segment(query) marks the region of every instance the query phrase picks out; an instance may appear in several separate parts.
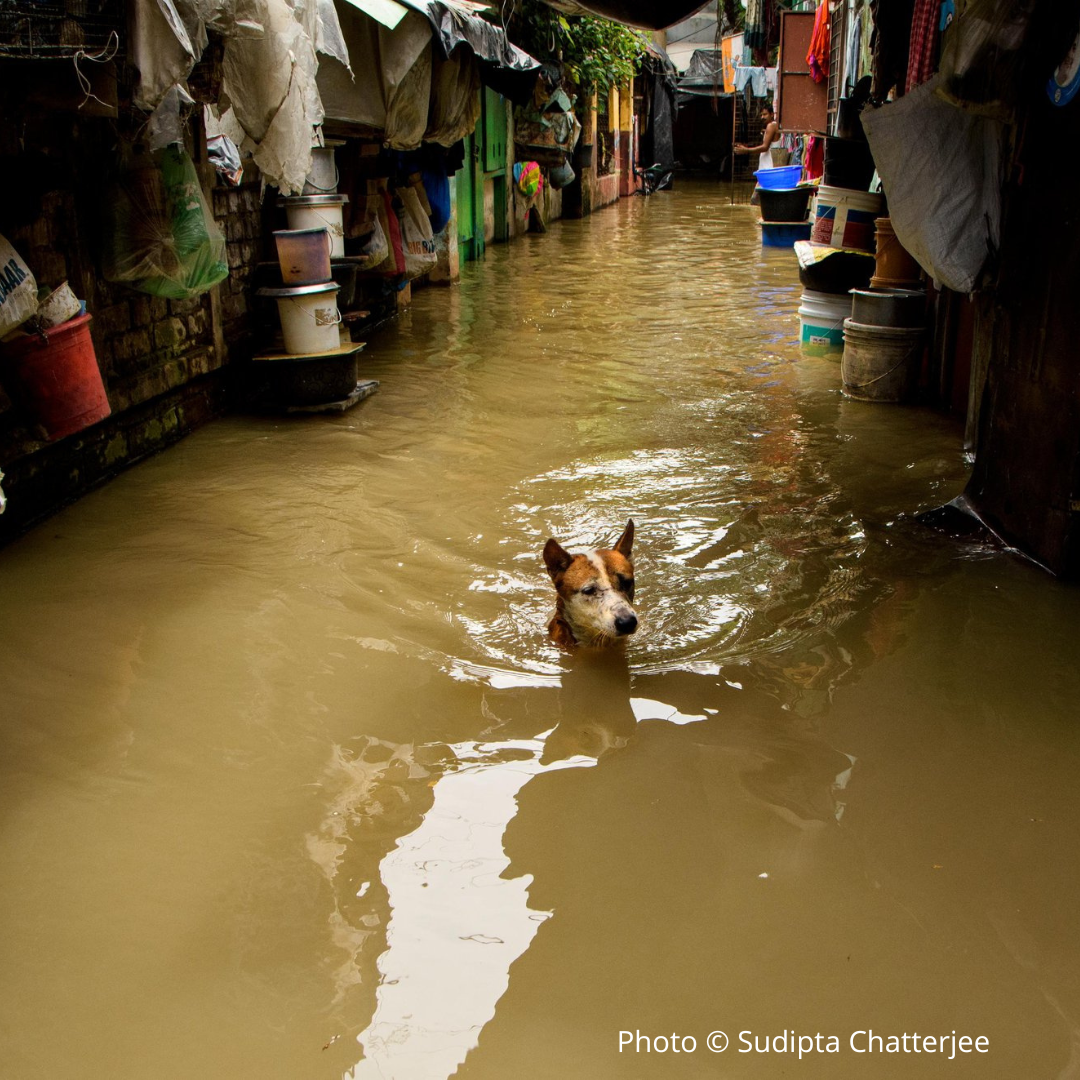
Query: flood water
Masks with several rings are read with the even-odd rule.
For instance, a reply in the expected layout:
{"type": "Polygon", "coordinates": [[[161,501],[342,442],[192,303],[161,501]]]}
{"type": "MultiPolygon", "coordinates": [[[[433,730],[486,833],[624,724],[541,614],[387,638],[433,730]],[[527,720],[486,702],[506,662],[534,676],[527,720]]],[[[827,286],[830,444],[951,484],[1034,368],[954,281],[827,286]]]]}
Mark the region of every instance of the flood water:
{"type": "Polygon", "coordinates": [[[730,205],[722,188],[685,186],[503,245],[463,271],[460,287],[419,291],[410,310],[372,337],[361,367],[382,389],[350,413],[325,418],[225,418],[127,473],[0,552],[0,1073],[4,1078],[350,1080],[669,1077],[1067,1080],[1080,1076],[1078,593],[1012,556],[957,544],[922,529],[914,515],[959,494],[966,476],[959,423],[925,410],[844,400],[837,359],[800,356],[793,253],[761,247],[752,207],[730,205]],[[546,639],[554,597],[539,555],[549,534],[568,546],[610,544],[633,517],[640,630],[623,653],[565,656],[546,639]],[[911,1035],[957,1038],[927,1050],[911,1035]],[[727,1051],[708,1049],[714,1031],[727,1033],[727,1051]]]}

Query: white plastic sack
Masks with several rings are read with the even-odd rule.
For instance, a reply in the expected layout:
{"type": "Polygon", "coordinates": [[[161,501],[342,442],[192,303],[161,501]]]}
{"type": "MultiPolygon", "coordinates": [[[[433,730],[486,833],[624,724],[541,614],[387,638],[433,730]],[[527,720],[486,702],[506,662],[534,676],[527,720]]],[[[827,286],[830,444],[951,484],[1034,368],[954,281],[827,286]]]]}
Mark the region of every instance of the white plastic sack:
{"type": "Polygon", "coordinates": [[[32,316],[37,311],[37,284],[29,267],[11,244],[0,234],[0,338],[15,329],[32,316]]]}
{"type": "Polygon", "coordinates": [[[422,207],[417,191],[412,186],[396,189],[396,194],[403,206],[400,221],[406,280],[410,280],[428,273],[436,264],[437,259],[434,238],[429,217],[422,207]]]}
{"type": "Polygon", "coordinates": [[[976,115],[949,104],[936,93],[937,76],[896,101],[876,109],[864,109],[861,118],[885,192],[893,229],[902,245],[934,280],[957,292],[968,293],[974,289],[990,251],[999,246],[1001,210],[1000,194],[1003,124],[989,117],[976,115]]]}

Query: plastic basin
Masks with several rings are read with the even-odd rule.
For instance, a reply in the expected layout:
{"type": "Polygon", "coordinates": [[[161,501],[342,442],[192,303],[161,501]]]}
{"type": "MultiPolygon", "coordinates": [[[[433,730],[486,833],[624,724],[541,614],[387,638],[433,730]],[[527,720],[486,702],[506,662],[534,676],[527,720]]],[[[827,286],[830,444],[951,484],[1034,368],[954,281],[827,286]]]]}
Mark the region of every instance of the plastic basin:
{"type": "Polygon", "coordinates": [[[790,189],[796,187],[802,176],[802,165],[795,165],[769,169],[757,170],[754,175],[760,188],[771,190],[780,189],[790,189]]]}

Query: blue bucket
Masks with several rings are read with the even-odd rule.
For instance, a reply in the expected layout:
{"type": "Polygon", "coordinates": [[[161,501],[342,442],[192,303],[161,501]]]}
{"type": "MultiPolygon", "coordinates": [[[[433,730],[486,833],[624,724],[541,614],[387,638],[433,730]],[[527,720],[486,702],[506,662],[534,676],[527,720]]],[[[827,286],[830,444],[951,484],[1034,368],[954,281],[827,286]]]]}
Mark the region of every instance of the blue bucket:
{"type": "Polygon", "coordinates": [[[795,188],[799,183],[802,173],[802,165],[795,165],[776,168],[758,170],[754,174],[760,187],[771,190],[795,188]]]}
{"type": "Polygon", "coordinates": [[[775,222],[761,221],[762,237],[762,246],[787,247],[793,247],[796,241],[803,240],[809,240],[812,226],[810,222],[775,222]]]}

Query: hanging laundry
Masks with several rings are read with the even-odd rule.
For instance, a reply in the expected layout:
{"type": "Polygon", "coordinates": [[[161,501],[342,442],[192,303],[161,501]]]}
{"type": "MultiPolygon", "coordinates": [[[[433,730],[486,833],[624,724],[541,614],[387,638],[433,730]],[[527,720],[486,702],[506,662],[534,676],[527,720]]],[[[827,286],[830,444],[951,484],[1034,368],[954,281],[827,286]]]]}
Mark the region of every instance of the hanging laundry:
{"type": "Polygon", "coordinates": [[[747,0],[746,4],[744,34],[744,47],[751,50],[763,48],[766,44],[767,31],[766,26],[766,8],[772,0],[747,0]]]}
{"type": "Polygon", "coordinates": [[[825,143],[823,138],[815,135],[811,135],[807,137],[804,159],[805,180],[812,181],[823,175],[823,164],[825,143]]]}
{"type": "Polygon", "coordinates": [[[941,0],[915,0],[914,10],[911,27],[907,75],[905,85],[905,93],[926,82],[936,72],[941,0]]]}
{"type": "Polygon", "coordinates": [[[869,43],[872,60],[870,69],[874,76],[872,94],[877,100],[885,100],[893,88],[904,84],[908,68],[909,48],[912,24],[913,0],[869,0],[871,30],[869,43]]]}
{"type": "Polygon", "coordinates": [[[816,83],[822,82],[829,75],[830,28],[828,0],[821,0],[816,12],[809,49],[806,58],[812,80],[816,83]]]}
{"type": "Polygon", "coordinates": [[[734,76],[735,92],[745,93],[748,86],[753,97],[762,98],[768,96],[769,90],[766,69],[761,67],[745,66],[735,68],[734,76]]]}
{"type": "Polygon", "coordinates": [[[862,24],[861,19],[854,19],[845,52],[844,73],[842,84],[842,96],[850,93],[859,79],[859,71],[862,37],[862,24]]]}

